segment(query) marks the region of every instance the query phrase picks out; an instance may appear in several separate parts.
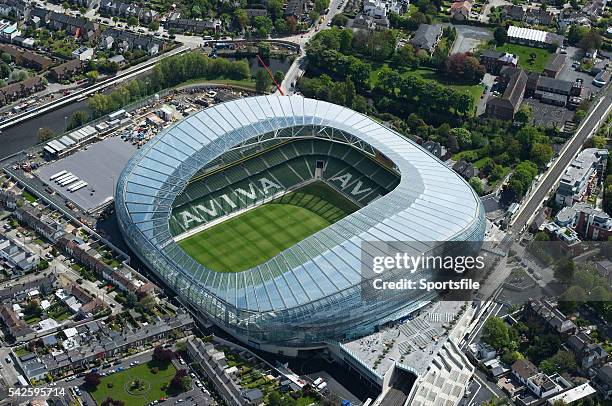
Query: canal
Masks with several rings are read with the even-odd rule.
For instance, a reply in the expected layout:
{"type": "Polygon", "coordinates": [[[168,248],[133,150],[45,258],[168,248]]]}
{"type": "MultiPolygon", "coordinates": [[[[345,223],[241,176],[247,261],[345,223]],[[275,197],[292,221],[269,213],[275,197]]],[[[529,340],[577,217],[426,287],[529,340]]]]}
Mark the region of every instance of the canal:
{"type": "MultiPolygon", "coordinates": [[[[37,133],[40,127],[48,127],[57,134],[65,131],[66,127],[66,123],[72,114],[77,111],[84,111],[91,112],[85,99],[62,107],[56,110],[51,111],[30,120],[23,122],[0,133],[0,159],[4,158],[18,152],[31,147],[37,143],[37,133]]],[[[288,58],[282,59],[270,58],[267,62],[272,73],[280,70],[287,73],[292,61],[288,58]]],[[[248,60],[252,76],[261,66],[256,57],[242,58],[248,60]]],[[[235,60],[234,58],[229,57],[226,59],[235,60]]]]}
{"type": "Polygon", "coordinates": [[[66,128],[66,124],[71,115],[75,112],[81,110],[91,112],[85,99],[62,107],[21,123],[13,127],[8,128],[0,133],[0,159],[1,159],[28,148],[38,143],[37,134],[40,127],[48,127],[57,134],[64,132],[66,128]]]}

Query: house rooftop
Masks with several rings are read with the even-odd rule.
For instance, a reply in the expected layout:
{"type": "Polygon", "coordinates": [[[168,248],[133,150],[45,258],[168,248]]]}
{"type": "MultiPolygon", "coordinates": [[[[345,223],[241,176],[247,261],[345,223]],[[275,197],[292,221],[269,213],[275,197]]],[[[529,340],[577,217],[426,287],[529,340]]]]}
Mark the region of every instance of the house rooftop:
{"type": "Polygon", "coordinates": [[[526,380],[538,374],[538,369],[532,362],[527,359],[521,359],[512,364],[511,368],[514,373],[522,378],[526,380]]]}

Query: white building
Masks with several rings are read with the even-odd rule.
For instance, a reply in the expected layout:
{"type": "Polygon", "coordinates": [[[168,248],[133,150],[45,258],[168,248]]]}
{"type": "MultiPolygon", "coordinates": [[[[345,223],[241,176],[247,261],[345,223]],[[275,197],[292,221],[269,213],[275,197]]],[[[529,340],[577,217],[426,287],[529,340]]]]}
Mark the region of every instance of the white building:
{"type": "Polygon", "coordinates": [[[94,49],[92,48],[84,47],[80,47],[73,51],[72,56],[76,59],[78,59],[82,61],[86,61],[91,59],[93,57],[94,53],[94,49]]]}
{"type": "Polygon", "coordinates": [[[590,191],[590,187],[596,176],[602,176],[604,170],[607,162],[608,151],[604,149],[588,148],[580,152],[580,153],[569,165],[562,176],[559,185],[555,194],[555,203],[561,207],[570,206],[577,202],[583,201],[590,191]]]}
{"type": "Polygon", "coordinates": [[[388,12],[392,12],[400,14],[403,6],[402,2],[394,0],[364,0],[364,14],[376,18],[383,18],[387,16],[388,12]]]}
{"type": "Polygon", "coordinates": [[[548,404],[551,405],[558,401],[563,401],[563,404],[569,405],[579,400],[586,398],[595,394],[596,390],[588,382],[583,384],[548,399],[548,404]]]}

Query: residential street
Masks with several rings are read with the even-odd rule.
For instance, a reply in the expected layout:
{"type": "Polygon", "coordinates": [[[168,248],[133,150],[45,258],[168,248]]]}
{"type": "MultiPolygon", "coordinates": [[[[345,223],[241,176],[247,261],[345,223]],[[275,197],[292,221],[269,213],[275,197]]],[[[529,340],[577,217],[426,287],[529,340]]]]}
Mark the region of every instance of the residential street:
{"type": "Polygon", "coordinates": [[[549,170],[543,176],[531,194],[522,201],[519,210],[514,217],[507,232],[517,239],[529,220],[536,212],[547,197],[548,193],[552,190],[571,161],[580,150],[586,139],[596,131],[601,121],[605,118],[612,108],[612,94],[608,87],[605,91],[605,94],[588,116],[583,121],[575,135],[568,143],[560,155],[553,163],[549,170]]]}

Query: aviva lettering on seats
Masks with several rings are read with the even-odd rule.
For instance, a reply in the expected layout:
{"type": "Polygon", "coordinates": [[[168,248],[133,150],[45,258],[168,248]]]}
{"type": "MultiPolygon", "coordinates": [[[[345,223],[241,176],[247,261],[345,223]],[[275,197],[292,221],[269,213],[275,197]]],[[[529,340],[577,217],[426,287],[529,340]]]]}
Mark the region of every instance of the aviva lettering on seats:
{"type": "Polygon", "coordinates": [[[255,182],[251,182],[247,189],[238,187],[231,191],[206,200],[201,201],[194,204],[179,213],[180,222],[184,229],[188,229],[195,225],[207,222],[228,214],[238,209],[246,207],[247,205],[279,192],[285,189],[283,186],[268,178],[262,177],[255,182]]]}

